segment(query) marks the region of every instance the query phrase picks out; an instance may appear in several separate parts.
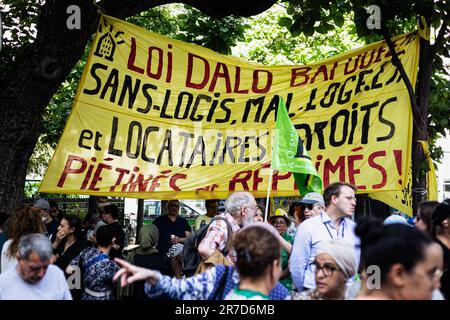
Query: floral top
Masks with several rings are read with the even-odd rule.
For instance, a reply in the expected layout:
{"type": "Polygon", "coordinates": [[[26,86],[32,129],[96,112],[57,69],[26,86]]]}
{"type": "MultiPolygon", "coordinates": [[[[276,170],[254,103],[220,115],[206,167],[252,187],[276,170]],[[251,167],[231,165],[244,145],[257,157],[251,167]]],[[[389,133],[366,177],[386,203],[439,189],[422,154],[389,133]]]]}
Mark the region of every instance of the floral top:
{"type": "Polygon", "coordinates": [[[113,289],[113,281],[112,281],[114,274],[120,270],[119,266],[101,251],[99,249],[92,247],[88,247],[82,251],[79,255],[70,262],[70,265],[76,266],[80,266],[84,275],[83,282],[85,288],[98,293],[107,293],[101,297],[92,295],[84,291],[80,300],[113,300],[114,298],[112,291],[113,289]],[[96,258],[103,254],[105,257],[96,258]],[[96,261],[93,264],[92,261],[96,261]],[[80,264],[80,259],[81,261],[81,267],[80,264]],[[92,260],[97,258],[97,260],[92,260]]]}
{"type": "Polygon", "coordinates": [[[316,290],[306,290],[308,291],[298,292],[293,292],[292,299],[293,300],[324,300],[316,290]]]}
{"type": "MultiPolygon", "coordinates": [[[[234,267],[226,267],[222,265],[218,265],[211,268],[205,272],[185,279],[172,278],[168,276],[160,275],[160,279],[154,287],[146,281],[145,287],[145,291],[148,297],[152,299],[158,298],[164,295],[177,300],[223,300],[225,296],[237,286],[239,282],[239,275],[234,267]],[[217,295],[220,285],[224,283],[222,295],[217,295]]],[[[278,283],[269,294],[270,300],[281,300],[290,299],[289,291],[282,285],[278,283]]]]}

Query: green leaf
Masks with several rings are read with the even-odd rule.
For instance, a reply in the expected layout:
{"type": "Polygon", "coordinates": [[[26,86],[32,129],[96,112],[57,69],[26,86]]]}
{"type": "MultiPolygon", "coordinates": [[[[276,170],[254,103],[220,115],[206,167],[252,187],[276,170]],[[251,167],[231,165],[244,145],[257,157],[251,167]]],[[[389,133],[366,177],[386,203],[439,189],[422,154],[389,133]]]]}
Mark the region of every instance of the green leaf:
{"type": "Polygon", "coordinates": [[[281,17],[278,22],[278,23],[280,26],[289,27],[292,25],[292,19],[288,17],[281,17]]]}
{"type": "Polygon", "coordinates": [[[304,30],[304,34],[307,36],[313,36],[314,32],[315,31],[313,26],[307,26],[304,30]]]}
{"type": "Polygon", "coordinates": [[[345,21],[344,17],[340,15],[338,15],[334,17],[334,22],[338,27],[342,27],[345,21]]]}

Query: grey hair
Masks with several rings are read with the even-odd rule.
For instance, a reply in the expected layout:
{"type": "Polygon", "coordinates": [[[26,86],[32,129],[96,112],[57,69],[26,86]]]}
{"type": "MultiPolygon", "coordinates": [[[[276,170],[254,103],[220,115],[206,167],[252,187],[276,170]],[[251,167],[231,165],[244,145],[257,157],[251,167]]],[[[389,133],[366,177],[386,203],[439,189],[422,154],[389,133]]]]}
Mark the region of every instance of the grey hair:
{"type": "Polygon", "coordinates": [[[29,256],[34,252],[38,255],[41,260],[45,261],[51,259],[53,251],[52,245],[49,239],[43,234],[33,233],[35,234],[28,234],[21,237],[18,250],[19,254],[22,259],[28,260],[29,256]]]}
{"type": "Polygon", "coordinates": [[[235,216],[239,213],[241,209],[250,203],[252,199],[251,198],[249,194],[245,192],[237,192],[232,194],[231,194],[225,202],[224,207],[225,205],[225,210],[233,216],[235,216]]]}

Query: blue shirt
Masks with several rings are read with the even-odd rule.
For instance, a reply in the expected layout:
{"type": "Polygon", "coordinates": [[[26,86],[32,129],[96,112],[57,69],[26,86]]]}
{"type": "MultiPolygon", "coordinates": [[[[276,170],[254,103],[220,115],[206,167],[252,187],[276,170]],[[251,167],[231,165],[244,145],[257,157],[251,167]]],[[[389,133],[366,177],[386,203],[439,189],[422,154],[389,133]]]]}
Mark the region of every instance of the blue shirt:
{"type": "Polygon", "coordinates": [[[315,289],[315,280],[314,267],[313,263],[318,249],[324,242],[331,240],[337,237],[343,238],[349,242],[355,245],[356,257],[357,266],[359,263],[360,252],[359,245],[359,239],[354,233],[354,229],[356,225],[350,218],[344,218],[341,222],[337,231],[331,219],[324,211],[320,214],[308,219],[299,225],[295,237],[290,260],[290,271],[294,284],[298,291],[302,291],[302,288],[315,289]]]}

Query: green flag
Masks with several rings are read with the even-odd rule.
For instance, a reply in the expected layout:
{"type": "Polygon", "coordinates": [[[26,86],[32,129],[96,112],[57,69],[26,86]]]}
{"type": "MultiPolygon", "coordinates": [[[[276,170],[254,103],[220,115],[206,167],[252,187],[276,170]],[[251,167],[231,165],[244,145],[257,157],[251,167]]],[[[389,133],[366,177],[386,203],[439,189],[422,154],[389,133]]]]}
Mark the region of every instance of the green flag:
{"type": "Polygon", "coordinates": [[[280,97],[277,113],[275,135],[273,143],[272,153],[271,168],[281,171],[288,172],[292,172],[300,194],[304,195],[309,192],[322,192],[322,182],[307,151],[304,147],[303,143],[290,119],[283,99],[280,97]]]}

